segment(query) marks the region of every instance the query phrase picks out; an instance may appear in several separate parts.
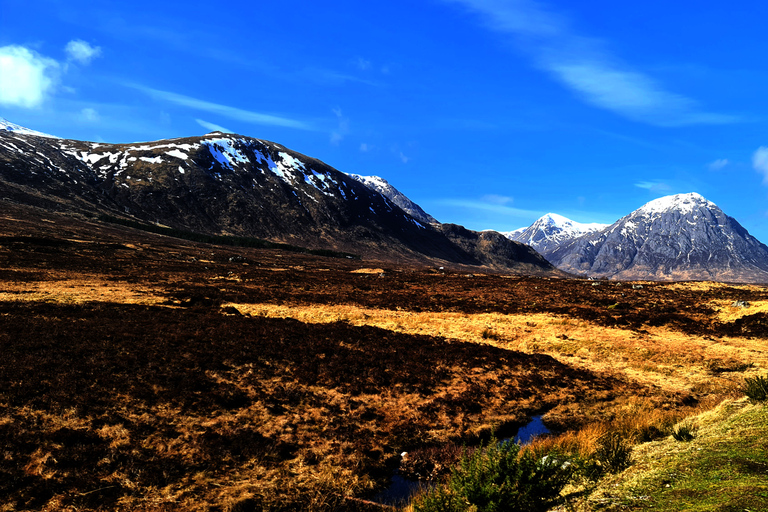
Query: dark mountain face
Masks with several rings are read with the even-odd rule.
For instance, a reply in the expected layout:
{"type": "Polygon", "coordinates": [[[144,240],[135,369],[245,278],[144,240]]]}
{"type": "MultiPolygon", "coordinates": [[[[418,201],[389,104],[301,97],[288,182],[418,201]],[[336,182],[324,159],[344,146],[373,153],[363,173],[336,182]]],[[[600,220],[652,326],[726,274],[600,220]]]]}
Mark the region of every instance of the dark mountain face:
{"type": "MultiPolygon", "coordinates": [[[[537,258],[535,252],[515,242],[499,240],[497,246],[482,249],[464,239],[451,239],[441,230],[415,219],[382,194],[317,160],[300,154],[272,142],[215,132],[204,136],[133,144],[103,144],[42,137],[0,129],[0,198],[26,204],[87,215],[107,214],[204,233],[249,236],[313,248],[332,249],[357,253],[364,257],[418,263],[448,262],[465,265],[484,265],[501,270],[532,269],[529,260],[523,265],[509,255],[525,253],[525,258],[537,258]]],[[[551,265],[542,260],[533,272],[558,273],[551,265]]]]}
{"type": "Polygon", "coordinates": [[[578,238],[544,254],[548,260],[564,271],[601,278],[678,280],[683,279],[767,283],[768,279],[768,248],[753,237],[734,219],[725,215],[721,209],[698,194],[684,194],[656,199],[601,231],[578,238]]]}

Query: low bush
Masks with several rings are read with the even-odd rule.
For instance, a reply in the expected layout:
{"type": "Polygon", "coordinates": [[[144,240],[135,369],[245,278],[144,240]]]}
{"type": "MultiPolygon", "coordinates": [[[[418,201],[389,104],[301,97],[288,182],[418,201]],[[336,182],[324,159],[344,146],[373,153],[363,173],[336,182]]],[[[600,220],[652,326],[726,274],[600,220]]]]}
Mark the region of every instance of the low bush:
{"type": "Polygon", "coordinates": [[[631,454],[632,450],[631,444],[621,436],[613,432],[604,435],[601,439],[600,443],[593,457],[598,461],[605,472],[617,473],[630,465],[632,460],[631,454]]]}
{"type": "Polygon", "coordinates": [[[768,401],[768,378],[762,376],[758,376],[754,378],[746,378],[742,390],[745,395],[753,402],[757,402],[762,403],[768,401]]]}
{"type": "Polygon", "coordinates": [[[553,454],[537,458],[530,450],[521,452],[520,445],[509,442],[502,442],[479,448],[470,454],[465,454],[452,471],[446,484],[432,489],[414,501],[412,509],[416,512],[460,512],[469,511],[486,512],[522,510],[535,512],[547,510],[561,501],[560,492],[574,475],[575,467],[566,457],[553,454]]]}
{"type": "Polygon", "coordinates": [[[686,442],[691,441],[696,437],[696,428],[686,424],[682,424],[673,428],[672,433],[673,438],[678,441],[682,442],[686,442]]]}

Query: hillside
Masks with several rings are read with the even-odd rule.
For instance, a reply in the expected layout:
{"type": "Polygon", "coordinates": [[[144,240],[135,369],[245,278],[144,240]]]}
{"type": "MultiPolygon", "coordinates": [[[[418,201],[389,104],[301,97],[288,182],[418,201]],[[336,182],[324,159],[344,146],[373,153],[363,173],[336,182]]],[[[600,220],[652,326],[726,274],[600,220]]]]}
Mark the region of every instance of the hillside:
{"type": "Polygon", "coordinates": [[[0,433],[5,448],[0,481],[3,506],[11,510],[65,509],[110,510],[181,508],[188,510],[380,510],[382,506],[368,504],[398,470],[438,478],[460,448],[496,434],[511,435],[531,417],[540,414],[551,430],[561,431],[626,418],[664,436],[673,419],[731,396],[745,376],[758,374],[768,363],[764,349],[768,295],[766,288],[709,284],[628,284],[445,271],[312,255],[294,252],[203,244],[20,206],[0,205],[0,349],[4,355],[0,367],[0,433]]]}
{"type": "Polygon", "coordinates": [[[89,216],[103,214],[207,234],[249,236],[311,248],[350,252],[362,257],[440,266],[447,264],[489,267],[500,271],[563,275],[531,249],[498,237],[490,251],[468,242],[467,238],[449,240],[439,228],[416,219],[383,194],[321,162],[271,142],[235,135],[212,133],[204,136],[134,144],[103,144],[39,136],[18,130],[0,130],[0,197],[21,204],[89,216]],[[499,255],[515,253],[519,259],[509,259],[499,255]]]}

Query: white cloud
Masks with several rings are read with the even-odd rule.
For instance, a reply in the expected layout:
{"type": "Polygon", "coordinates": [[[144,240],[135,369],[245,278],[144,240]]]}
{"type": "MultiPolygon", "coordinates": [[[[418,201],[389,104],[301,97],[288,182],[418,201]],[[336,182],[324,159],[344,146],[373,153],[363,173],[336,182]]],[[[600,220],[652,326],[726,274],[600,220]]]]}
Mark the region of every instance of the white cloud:
{"type": "Polygon", "coordinates": [[[233,133],[233,131],[216,124],[205,121],[201,119],[194,119],[198,124],[204,128],[212,132],[216,131],[224,133],[233,133]]]}
{"type": "Polygon", "coordinates": [[[95,48],[85,41],[81,40],[72,40],[66,44],[65,50],[70,60],[76,61],[82,64],[87,65],[95,58],[101,55],[101,48],[97,46],[95,48]]]}
{"type": "Polygon", "coordinates": [[[717,171],[721,170],[730,164],[729,159],[718,159],[708,164],[708,168],[713,171],[717,171]]]}
{"type": "Polygon", "coordinates": [[[159,90],[133,84],[124,84],[141,91],[155,99],[219,115],[241,121],[262,125],[276,126],[304,130],[315,130],[312,126],[302,121],[274,115],[261,113],[238,108],[206,101],[171,92],[159,90]]]}
{"type": "Polygon", "coordinates": [[[361,143],[359,148],[360,152],[367,152],[371,149],[372,149],[370,145],[366,143],[361,143]]]}
{"type": "Polygon", "coordinates": [[[357,66],[359,70],[363,71],[371,69],[372,65],[371,62],[361,57],[358,57],[357,62],[357,66]]]}
{"type": "Polygon", "coordinates": [[[80,115],[82,119],[88,122],[98,122],[100,119],[99,113],[95,109],[91,108],[82,108],[80,115]]]}
{"type": "Polygon", "coordinates": [[[410,161],[410,157],[406,156],[401,150],[399,153],[399,157],[402,162],[402,163],[406,164],[410,161]]]}
{"type": "Polygon", "coordinates": [[[739,121],[735,116],[707,112],[701,109],[696,101],[679,94],[670,92],[650,76],[634,70],[614,57],[605,47],[605,43],[596,39],[580,36],[571,29],[566,18],[531,0],[443,0],[449,3],[460,4],[479,15],[492,30],[514,36],[522,49],[531,57],[535,65],[549,73],[557,80],[577,94],[583,101],[633,120],[659,126],[677,126],[703,124],[724,124],[739,121]]]}
{"type": "Polygon", "coordinates": [[[481,199],[484,202],[492,204],[501,205],[507,205],[513,203],[513,198],[511,197],[494,194],[484,195],[481,199]]]}
{"type": "Polygon", "coordinates": [[[350,123],[348,118],[344,117],[341,108],[337,107],[332,110],[338,121],[338,125],[336,129],[331,132],[330,141],[332,145],[338,145],[345,137],[349,132],[349,125],[350,123]]]}
{"type": "Polygon", "coordinates": [[[438,202],[446,205],[474,210],[487,211],[511,217],[538,218],[545,214],[546,212],[521,209],[508,206],[501,204],[495,204],[482,200],[464,199],[445,199],[438,202]]]}
{"type": "Polygon", "coordinates": [[[761,146],[761,147],[757,149],[753,155],[752,160],[753,166],[759,173],[763,175],[763,184],[768,185],[768,147],[761,146]]]}
{"type": "Polygon", "coordinates": [[[642,188],[648,190],[652,192],[662,193],[670,191],[672,188],[666,183],[658,181],[643,181],[641,182],[635,183],[635,187],[642,188]]]}
{"type": "Polygon", "coordinates": [[[12,45],[0,47],[0,105],[32,108],[39,107],[53,91],[58,80],[59,64],[54,60],[40,55],[33,51],[21,46],[12,45]]]}

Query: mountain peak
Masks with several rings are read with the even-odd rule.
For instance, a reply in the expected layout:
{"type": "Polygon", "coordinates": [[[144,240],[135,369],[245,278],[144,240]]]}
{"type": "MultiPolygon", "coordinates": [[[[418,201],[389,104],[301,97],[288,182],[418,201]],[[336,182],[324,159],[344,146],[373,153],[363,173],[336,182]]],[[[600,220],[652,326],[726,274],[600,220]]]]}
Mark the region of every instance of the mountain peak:
{"type": "Polygon", "coordinates": [[[370,189],[382,195],[391,201],[407,213],[412,217],[426,224],[434,224],[439,223],[432,216],[427,213],[418,205],[394,187],[386,180],[378,176],[363,176],[356,174],[348,174],[349,177],[361,183],[370,189]]]}
{"type": "Polygon", "coordinates": [[[692,191],[691,193],[679,194],[661,197],[651,201],[642,206],[637,212],[649,214],[656,213],[662,213],[672,211],[677,211],[684,214],[690,213],[699,208],[707,208],[705,209],[718,208],[715,204],[709,201],[699,194],[692,191]]]}
{"type": "Polygon", "coordinates": [[[753,237],[734,219],[726,215],[720,208],[697,193],[688,193],[662,197],[649,202],[600,232],[588,235],[543,254],[552,263],[564,271],[601,278],[679,280],[710,280],[763,283],[768,281],[768,248],[753,237]]]}
{"type": "Polygon", "coordinates": [[[547,213],[534,222],[531,226],[503,234],[512,240],[529,245],[543,254],[566,242],[586,234],[604,229],[607,225],[594,223],[587,224],[576,222],[559,214],[547,213]]]}

